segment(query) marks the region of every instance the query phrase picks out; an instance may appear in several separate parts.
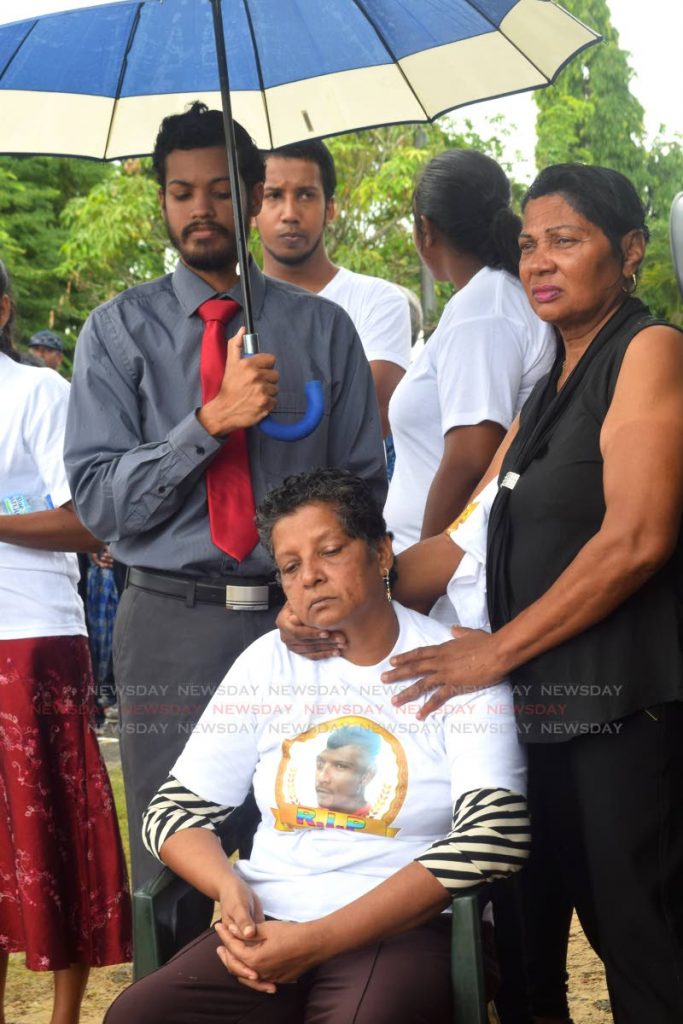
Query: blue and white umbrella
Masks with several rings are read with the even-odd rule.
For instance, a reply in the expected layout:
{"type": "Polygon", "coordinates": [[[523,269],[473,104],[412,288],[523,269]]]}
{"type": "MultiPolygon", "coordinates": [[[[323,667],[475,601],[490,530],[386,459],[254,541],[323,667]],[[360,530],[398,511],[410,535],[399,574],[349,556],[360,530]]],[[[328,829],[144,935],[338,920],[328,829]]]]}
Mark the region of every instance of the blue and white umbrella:
{"type": "MultiPolygon", "coordinates": [[[[549,0],[222,0],[234,114],[262,148],[381,124],[427,121],[450,109],[480,100],[547,85],[573,55],[600,37],[549,0]]],[[[78,155],[107,159],[149,153],[161,119],[199,97],[214,107],[220,104],[211,4],[208,0],[4,0],[0,5],[0,147],[3,152],[78,155]]]]}
{"type": "MultiPolygon", "coordinates": [[[[389,123],[430,121],[445,111],[477,100],[546,86],[573,55],[600,37],[549,0],[134,0],[4,0],[0,13],[0,152],[83,156],[107,159],[149,153],[162,117],[182,111],[195,98],[223,108],[232,194],[238,193],[232,112],[262,148],[389,123]]],[[[307,383],[307,412],[301,423],[284,427],[268,418],[259,426],[272,436],[294,440],[314,430],[324,411],[320,382],[307,383]]],[[[242,276],[247,355],[259,350],[254,330],[249,275],[242,276]]],[[[239,266],[248,266],[246,236],[240,204],[234,206],[239,266]]]]}

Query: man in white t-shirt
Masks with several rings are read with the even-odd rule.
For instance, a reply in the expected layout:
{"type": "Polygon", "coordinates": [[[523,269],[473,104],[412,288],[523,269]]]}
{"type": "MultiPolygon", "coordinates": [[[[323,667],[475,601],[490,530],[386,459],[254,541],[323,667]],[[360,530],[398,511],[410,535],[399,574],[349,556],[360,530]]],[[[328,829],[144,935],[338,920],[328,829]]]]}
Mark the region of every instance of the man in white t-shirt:
{"type": "Polygon", "coordinates": [[[410,313],[406,297],[396,285],[379,278],[355,273],[335,265],[327,254],[324,237],[324,229],[336,215],[336,173],[332,155],[321,141],[308,141],[265,152],[266,176],[263,205],[256,221],[263,246],[265,274],[313,292],[340,305],[350,316],[359,335],[372,371],[381,412],[384,437],[389,433],[387,409],[390,398],[410,362],[410,313]]]}

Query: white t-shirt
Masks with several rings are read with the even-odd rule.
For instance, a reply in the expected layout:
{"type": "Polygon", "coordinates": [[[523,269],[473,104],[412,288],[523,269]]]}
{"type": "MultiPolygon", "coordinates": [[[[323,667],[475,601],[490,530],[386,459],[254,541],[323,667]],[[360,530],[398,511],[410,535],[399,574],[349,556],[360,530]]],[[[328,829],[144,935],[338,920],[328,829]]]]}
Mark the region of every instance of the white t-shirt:
{"type": "MultiPolygon", "coordinates": [[[[453,804],[462,793],[481,787],[504,788],[525,792],[524,755],[517,740],[510,687],[501,685],[453,699],[425,722],[416,722],[417,704],[394,708],[390,698],[408,683],[386,686],[379,680],[389,661],[361,668],[340,657],[314,662],[288,652],[276,630],[260,638],[239,657],[215,693],[171,772],[183,786],[212,803],[233,807],[242,803],[252,782],[262,817],[249,861],[238,861],[238,870],[262,900],[265,913],[286,920],[308,920],[332,911],[369,891],[450,831],[453,804]]],[[[401,632],[391,655],[448,639],[448,630],[432,620],[394,604],[401,632]]]]}
{"type": "MultiPolygon", "coordinates": [[[[52,369],[27,366],[17,363],[4,354],[0,355],[0,498],[21,494],[29,496],[50,496],[55,508],[63,505],[71,499],[62,458],[69,384],[52,369]]],[[[86,634],[82,602],[77,591],[79,572],[76,554],[38,550],[0,542],[0,639],[86,634]]]]}
{"type": "Polygon", "coordinates": [[[407,299],[397,286],[385,280],[339,268],[334,278],[317,294],[336,303],[347,312],[355,326],[363,346],[368,361],[391,361],[405,370],[410,364],[411,338],[410,313],[407,299]]]}
{"type": "Polygon", "coordinates": [[[473,425],[489,419],[507,430],[537,381],[551,369],[555,351],[552,329],[537,318],[530,307],[520,282],[505,271],[483,268],[448,302],[437,328],[396,389],[389,403],[389,418],[397,456],[384,513],[389,528],[394,534],[394,548],[398,552],[419,541],[428,492],[443,455],[445,434],[454,427],[473,425]]]}

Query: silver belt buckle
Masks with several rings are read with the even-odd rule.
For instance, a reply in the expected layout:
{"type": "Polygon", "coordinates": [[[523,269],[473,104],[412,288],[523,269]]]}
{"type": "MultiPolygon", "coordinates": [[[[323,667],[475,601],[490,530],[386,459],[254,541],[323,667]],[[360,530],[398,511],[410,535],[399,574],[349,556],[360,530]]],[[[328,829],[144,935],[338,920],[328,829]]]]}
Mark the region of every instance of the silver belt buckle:
{"type": "Polygon", "coordinates": [[[269,610],[269,587],[265,585],[225,585],[225,607],[229,610],[246,610],[250,611],[263,610],[269,610]]]}

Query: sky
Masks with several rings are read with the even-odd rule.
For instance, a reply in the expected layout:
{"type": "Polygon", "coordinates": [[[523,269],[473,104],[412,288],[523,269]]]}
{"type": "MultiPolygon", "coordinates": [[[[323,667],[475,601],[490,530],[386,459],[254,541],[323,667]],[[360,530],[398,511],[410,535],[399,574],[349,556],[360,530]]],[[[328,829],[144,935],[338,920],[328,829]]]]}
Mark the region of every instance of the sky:
{"type": "MultiPolygon", "coordinates": [[[[613,26],[618,30],[620,47],[630,52],[630,63],[635,73],[630,88],[644,108],[647,133],[650,138],[656,135],[660,124],[666,125],[666,138],[678,132],[683,138],[683,2],[677,0],[608,0],[613,26]]],[[[529,180],[534,174],[533,158],[536,106],[530,93],[465,107],[452,115],[455,124],[467,118],[473,121],[475,129],[485,136],[488,117],[501,113],[517,129],[512,140],[506,144],[506,157],[513,162],[517,178],[529,180]],[[523,154],[522,161],[515,158],[517,150],[523,154]]]]}

